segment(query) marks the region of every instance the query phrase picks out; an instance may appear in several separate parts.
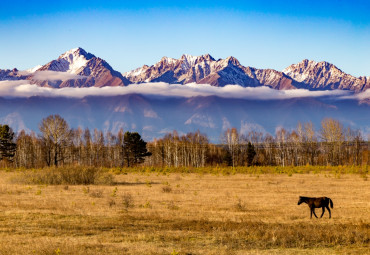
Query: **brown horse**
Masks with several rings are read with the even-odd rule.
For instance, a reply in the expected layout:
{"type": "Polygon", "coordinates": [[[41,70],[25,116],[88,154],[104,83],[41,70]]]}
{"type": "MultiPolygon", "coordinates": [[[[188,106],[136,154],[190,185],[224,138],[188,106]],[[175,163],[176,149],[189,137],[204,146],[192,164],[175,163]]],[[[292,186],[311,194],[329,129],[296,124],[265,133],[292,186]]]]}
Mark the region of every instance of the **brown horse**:
{"type": "Polygon", "coordinates": [[[312,218],[312,214],[314,214],[315,217],[318,218],[316,214],[315,213],[315,208],[322,208],[322,213],[320,218],[322,218],[326,207],[329,212],[329,218],[331,218],[331,212],[329,208],[329,202],[332,209],[333,207],[333,202],[330,198],[326,197],[317,197],[319,198],[311,197],[306,197],[300,196],[299,198],[298,205],[299,205],[302,203],[307,203],[310,208],[311,212],[311,217],[309,218],[312,218]]]}

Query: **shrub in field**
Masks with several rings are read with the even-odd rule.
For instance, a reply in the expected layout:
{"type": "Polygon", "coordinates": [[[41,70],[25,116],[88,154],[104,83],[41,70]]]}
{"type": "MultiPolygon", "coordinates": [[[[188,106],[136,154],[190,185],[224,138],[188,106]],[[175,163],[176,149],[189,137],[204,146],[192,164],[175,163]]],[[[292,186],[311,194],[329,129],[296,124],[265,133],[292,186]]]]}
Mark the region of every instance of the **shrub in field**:
{"type": "Polygon", "coordinates": [[[103,191],[101,190],[94,190],[90,192],[89,195],[90,196],[95,198],[99,198],[103,197],[103,191]]]}
{"type": "Polygon", "coordinates": [[[24,171],[13,180],[16,182],[31,184],[64,185],[81,185],[100,184],[104,184],[109,185],[113,184],[113,175],[98,168],[90,167],[61,167],[59,168],[48,168],[33,170],[28,170],[24,171]]]}
{"type": "Polygon", "coordinates": [[[116,204],[115,200],[111,199],[109,199],[108,202],[109,207],[111,207],[115,205],[116,205],[116,204]]]}
{"type": "Polygon", "coordinates": [[[148,201],[144,204],[140,205],[141,208],[147,208],[151,209],[152,207],[151,203],[148,201]]]}
{"type": "Polygon", "coordinates": [[[132,193],[125,193],[122,198],[123,202],[124,209],[127,210],[129,208],[134,207],[134,203],[133,198],[131,194],[132,193]]]}
{"type": "Polygon", "coordinates": [[[115,187],[112,192],[111,195],[112,197],[116,197],[117,195],[118,188],[116,187],[115,187]]]}
{"type": "Polygon", "coordinates": [[[245,202],[243,202],[239,197],[237,201],[234,205],[234,208],[238,211],[245,212],[247,210],[247,206],[246,206],[245,202]]]}
{"type": "Polygon", "coordinates": [[[162,192],[167,193],[171,193],[172,192],[172,188],[169,186],[167,185],[162,187],[162,192]]]}

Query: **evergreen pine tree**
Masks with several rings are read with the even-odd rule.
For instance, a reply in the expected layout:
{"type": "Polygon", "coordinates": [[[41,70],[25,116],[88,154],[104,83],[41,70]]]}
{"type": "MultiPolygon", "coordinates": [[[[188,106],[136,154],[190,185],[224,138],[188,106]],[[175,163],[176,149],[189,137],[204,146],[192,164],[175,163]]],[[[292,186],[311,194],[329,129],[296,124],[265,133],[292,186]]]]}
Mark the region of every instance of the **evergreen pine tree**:
{"type": "Polygon", "coordinates": [[[147,156],[151,156],[151,153],[147,151],[146,144],[147,144],[141,137],[139,133],[135,132],[126,132],[124,135],[123,145],[124,159],[128,167],[132,166],[136,164],[142,163],[147,156]]]}
{"type": "Polygon", "coordinates": [[[253,165],[253,161],[256,154],[254,147],[254,145],[253,145],[249,142],[248,141],[247,150],[247,162],[248,166],[249,166],[253,165]]]}
{"type": "Polygon", "coordinates": [[[5,160],[12,161],[15,154],[16,149],[16,145],[13,140],[14,140],[14,133],[11,128],[7,125],[0,125],[0,160],[5,160]]]}

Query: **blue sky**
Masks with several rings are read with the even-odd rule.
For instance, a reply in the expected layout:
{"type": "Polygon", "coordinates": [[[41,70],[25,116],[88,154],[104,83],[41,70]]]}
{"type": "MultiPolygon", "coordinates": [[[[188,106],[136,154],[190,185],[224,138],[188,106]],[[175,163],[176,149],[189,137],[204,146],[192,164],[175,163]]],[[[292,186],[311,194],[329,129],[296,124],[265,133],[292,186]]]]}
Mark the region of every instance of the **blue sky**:
{"type": "Polygon", "coordinates": [[[13,68],[26,69],[39,64],[45,64],[71,48],[80,47],[108,61],[117,71],[125,72],[145,64],[152,65],[163,56],[178,58],[184,53],[198,55],[209,53],[215,58],[224,58],[231,55],[237,57],[243,65],[281,70],[292,63],[296,63],[306,58],[318,61],[325,60],[335,64],[344,71],[355,76],[370,76],[370,18],[368,14],[370,3],[364,0],[342,1],[218,1],[142,1],[138,3],[130,1],[7,1],[0,6],[0,69],[13,68]]]}

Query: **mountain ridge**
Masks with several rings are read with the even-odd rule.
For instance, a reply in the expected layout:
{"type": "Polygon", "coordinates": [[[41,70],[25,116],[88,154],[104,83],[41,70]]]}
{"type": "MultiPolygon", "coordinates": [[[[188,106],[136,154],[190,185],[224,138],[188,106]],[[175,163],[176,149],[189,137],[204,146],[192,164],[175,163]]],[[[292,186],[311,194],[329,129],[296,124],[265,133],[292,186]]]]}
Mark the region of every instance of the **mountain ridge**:
{"type": "Polygon", "coordinates": [[[261,69],[242,65],[237,58],[231,56],[224,59],[215,59],[209,54],[195,56],[184,54],[178,59],[167,57],[163,57],[156,63],[150,66],[146,65],[124,73],[114,70],[106,61],[79,47],[65,52],[55,59],[40,67],[31,68],[27,71],[0,69],[0,80],[17,80],[26,79],[32,84],[44,87],[60,88],[67,87],[94,87],[117,86],[126,86],[133,83],[138,84],[153,82],[164,82],[172,84],[185,84],[189,83],[206,84],[219,87],[231,84],[247,87],[256,87],[265,86],[279,90],[295,89],[322,90],[332,90],[336,89],[360,92],[370,88],[370,77],[362,76],[358,78],[344,72],[333,64],[325,61],[317,62],[305,59],[298,63],[290,65],[282,71],[271,69],[261,69]],[[63,79],[47,79],[46,75],[40,76],[45,78],[41,78],[37,74],[44,71],[55,72],[75,75],[72,80],[71,76],[67,76],[63,79]]]}

